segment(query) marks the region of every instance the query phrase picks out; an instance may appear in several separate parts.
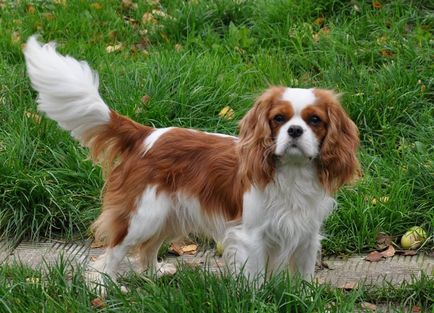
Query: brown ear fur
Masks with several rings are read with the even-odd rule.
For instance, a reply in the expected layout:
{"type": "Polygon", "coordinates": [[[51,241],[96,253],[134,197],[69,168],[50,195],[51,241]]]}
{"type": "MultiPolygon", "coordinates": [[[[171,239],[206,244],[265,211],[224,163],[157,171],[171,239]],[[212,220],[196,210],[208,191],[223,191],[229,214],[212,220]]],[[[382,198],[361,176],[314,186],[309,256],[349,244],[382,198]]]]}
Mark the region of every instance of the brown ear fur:
{"type": "Polygon", "coordinates": [[[322,143],[318,165],[319,179],[327,191],[331,192],[335,192],[343,185],[350,182],[360,176],[360,168],[356,154],[359,143],[358,129],[352,120],[348,116],[339,103],[335,95],[330,92],[318,90],[316,92],[321,94],[321,98],[327,99],[325,104],[329,120],[327,134],[322,143]]]}
{"type": "Polygon", "coordinates": [[[272,138],[272,134],[269,123],[268,115],[274,98],[283,92],[283,87],[272,87],[259,97],[253,106],[239,123],[239,138],[240,138],[238,151],[240,159],[240,166],[239,171],[242,176],[247,178],[248,182],[257,184],[259,187],[263,187],[272,179],[274,171],[273,160],[272,155],[274,143],[272,138]]]}

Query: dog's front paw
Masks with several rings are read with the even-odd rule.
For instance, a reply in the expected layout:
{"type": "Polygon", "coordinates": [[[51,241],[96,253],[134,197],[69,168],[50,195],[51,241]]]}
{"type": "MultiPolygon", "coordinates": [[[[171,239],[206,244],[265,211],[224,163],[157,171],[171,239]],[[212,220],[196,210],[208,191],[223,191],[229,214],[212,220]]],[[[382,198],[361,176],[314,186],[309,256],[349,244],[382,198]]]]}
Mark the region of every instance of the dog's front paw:
{"type": "Polygon", "coordinates": [[[156,270],[157,277],[160,277],[168,275],[169,276],[174,275],[177,271],[177,269],[175,265],[170,263],[162,262],[161,262],[157,264],[157,272],[156,270]]]}

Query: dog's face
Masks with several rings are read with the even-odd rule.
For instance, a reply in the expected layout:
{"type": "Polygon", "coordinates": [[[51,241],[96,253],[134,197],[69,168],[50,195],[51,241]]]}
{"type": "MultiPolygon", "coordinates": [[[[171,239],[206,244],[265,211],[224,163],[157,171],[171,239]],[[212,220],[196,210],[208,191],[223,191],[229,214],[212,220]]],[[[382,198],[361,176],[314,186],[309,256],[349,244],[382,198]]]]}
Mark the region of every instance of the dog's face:
{"type": "MultiPolygon", "coordinates": [[[[254,106],[246,115],[240,123],[240,142],[246,156],[257,164],[264,164],[263,172],[273,172],[275,164],[273,160],[279,159],[286,163],[302,163],[306,161],[314,161],[317,165],[319,179],[327,191],[334,191],[343,184],[349,182],[359,171],[356,153],[359,140],[357,128],[342,108],[335,94],[330,90],[272,87],[259,97],[254,106]],[[263,160],[258,163],[258,159],[262,156],[263,160]],[[255,159],[254,154],[258,154],[255,159]]],[[[252,171],[251,176],[255,176],[252,171]]]]}

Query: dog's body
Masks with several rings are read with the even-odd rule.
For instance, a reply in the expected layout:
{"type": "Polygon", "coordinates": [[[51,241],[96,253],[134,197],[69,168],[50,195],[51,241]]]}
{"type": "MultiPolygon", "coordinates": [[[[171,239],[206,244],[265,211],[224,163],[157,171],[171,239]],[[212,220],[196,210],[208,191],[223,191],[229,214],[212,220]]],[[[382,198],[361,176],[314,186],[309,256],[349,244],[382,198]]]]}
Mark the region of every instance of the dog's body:
{"type": "Polygon", "coordinates": [[[265,92],[241,121],[239,138],[178,128],[156,129],[136,123],[110,110],[98,94],[98,80],[87,64],[58,54],[52,44],[42,46],[31,36],[24,51],[29,75],[33,86],[39,93],[38,108],[90,149],[92,157],[106,165],[109,169],[103,200],[102,213],[94,224],[95,237],[106,242],[108,247],[99,269],[106,274],[115,275],[118,265],[131,248],[138,248],[143,269],[157,269],[157,251],[164,240],[169,240],[194,232],[208,235],[218,241],[223,241],[225,258],[231,269],[237,272],[243,268],[247,276],[264,275],[266,268],[271,274],[285,269],[298,271],[306,278],[313,276],[316,255],[320,247],[320,226],[335,204],[331,194],[358,174],[358,163],[355,155],[358,143],[357,129],[343,110],[334,94],[328,90],[273,87],[265,92]]]}

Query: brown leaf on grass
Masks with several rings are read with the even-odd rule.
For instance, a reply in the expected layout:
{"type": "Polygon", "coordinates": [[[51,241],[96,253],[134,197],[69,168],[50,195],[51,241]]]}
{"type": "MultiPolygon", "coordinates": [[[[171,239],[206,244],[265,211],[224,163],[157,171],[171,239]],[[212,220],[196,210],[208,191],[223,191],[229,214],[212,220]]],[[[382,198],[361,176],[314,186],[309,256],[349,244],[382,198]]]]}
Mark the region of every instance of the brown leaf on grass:
{"type": "Polygon", "coordinates": [[[380,54],[384,57],[394,57],[395,53],[388,49],[384,49],[380,51],[380,54]]]}
{"type": "Polygon", "coordinates": [[[30,112],[25,112],[25,116],[29,119],[33,120],[33,122],[37,123],[35,124],[40,124],[42,119],[41,116],[36,113],[30,112]]]}
{"type": "Polygon", "coordinates": [[[21,36],[19,32],[17,31],[15,31],[11,33],[11,41],[14,45],[15,44],[21,43],[21,36]]]}
{"type": "Polygon", "coordinates": [[[42,12],[42,17],[46,20],[48,21],[52,21],[54,19],[54,15],[50,12],[44,12],[43,14],[42,12]]]}
{"type": "Polygon", "coordinates": [[[390,246],[384,251],[380,253],[386,258],[391,257],[395,255],[395,249],[392,245],[388,245],[390,246]]]}
{"type": "Polygon", "coordinates": [[[218,114],[219,117],[223,119],[230,120],[234,118],[234,114],[235,114],[234,110],[229,106],[225,106],[225,107],[221,109],[221,110],[218,114]]]}
{"type": "Polygon", "coordinates": [[[121,3],[121,5],[122,9],[127,10],[131,9],[136,10],[138,8],[138,4],[133,2],[132,0],[122,0],[121,3]]]}
{"type": "Polygon", "coordinates": [[[102,9],[103,5],[100,3],[98,2],[94,2],[96,3],[93,3],[89,6],[92,8],[96,10],[98,10],[102,9]]]}
{"type": "Polygon", "coordinates": [[[157,21],[152,14],[153,13],[147,12],[142,16],[142,22],[145,24],[156,24],[157,22],[157,21]]]}
{"type": "Polygon", "coordinates": [[[104,299],[98,298],[94,298],[91,302],[92,307],[95,309],[101,309],[105,307],[106,305],[104,301],[102,300],[104,299]]]}
{"type": "Polygon", "coordinates": [[[391,245],[393,241],[393,237],[382,232],[381,232],[377,234],[376,241],[377,249],[383,250],[384,249],[385,249],[391,245]]]}
{"type": "Polygon", "coordinates": [[[32,14],[34,14],[36,11],[35,7],[31,4],[28,4],[26,7],[26,9],[27,13],[32,14]]]}
{"type": "Polygon", "coordinates": [[[137,114],[140,114],[144,112],[144,107],[146,107],[147,103],[150,101],[151,97],[147,95],[145,95],[141,97],[141,103],[142,105],[137,106],[135,110],[136,115],[137,114]]]}
{"type": "Polygon", "coordinates": [[[372,252],[368,254],[365,258],[366,261],[373,262],[377,262],[384,258],[383,254],[377,251],[372,251],[372,252]]]}
{"type": "Polygon", "coordinates": [[[405,256],[412,256],[417,255],[417,250],[397,250],[396,249],[395,254],[397,254],[405,256]]]}
{"type": "Polygon", "coordinates": [[[148,95],[145,95],[141,97],[141,100],[142,104],[146,105],[151,99],[152,98],[148,95]]]}
{"type": "Polygon", "coordinates": [[[198,247],[196,244],[192,244],[184,246],[181,248],[184,254],[187,254],[192,255],[196,254],[198,247]]]}
{"type": "Polygon", "coordinates": [[[122,43],[121,43],[114,45],[110,45],[106,47],[106,51],[107,53],[111,53],[115,52],[120,51],[123,47],[122,43]]]}
{"type": "Polygon", "coordinates": [[[361,308],[365,310],[374,311],[376,311],[377,307],[375,304],[367,302],[362,302],[361,304],[361,308]]]}
{"type": "Polygon", "coordinates": [[[182,250],[182,244],[178,243],[172,242],[168,250],[169,253],[179,256],[181,256],[185,253],[182,250]]]}
{"type": "Polygon", "coordinates": [[[414,305],[412,308],[411,312],[413,313],[417,313],[422,312],[422,308],[420,306],[414,305]]]}
{"type": "Polygon", "coordinates": [[[378,1],[373,1],[372,4],[373,8],[376,9],[380,9],[382,8],[382,4],[378,1]]]}
{"type": "Polygon", "coordinates": [[[325,18],[323,17],[319,17],[315,19],[313,23],[314,24],[321,26],[324,24],[325,20],[325,18]]]}

